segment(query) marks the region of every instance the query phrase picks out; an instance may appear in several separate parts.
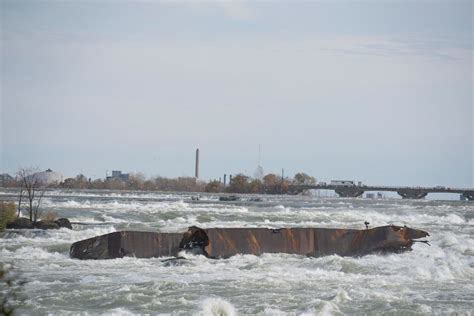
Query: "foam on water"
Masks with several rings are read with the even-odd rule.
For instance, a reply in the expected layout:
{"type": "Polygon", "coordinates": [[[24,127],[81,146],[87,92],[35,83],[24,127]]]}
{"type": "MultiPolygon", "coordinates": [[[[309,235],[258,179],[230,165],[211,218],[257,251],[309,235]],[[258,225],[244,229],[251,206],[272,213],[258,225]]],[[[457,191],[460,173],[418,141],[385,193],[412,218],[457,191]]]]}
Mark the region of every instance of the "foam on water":
{"type": "Polygon", "coordinates": [[[258,314],[274,315],[299,314],[324,315],[370,313],[470,313],[474,305],[474,203],[396,200],[328,199],[300,197],[265,196],[265,202],[257,203],[246,202],[222,203],[212,196],[205,196],[198,202],[189,201],[192,195],[131,192],[103,192],[59,191],[49,192],[44,207],[72,220],[74,229],[42,230],[10,230],[0,240],[0,261],[12,263],[16,272],[26,281],[21,293],[24,300],[18,310],[20,314],[46,314],[50,312],[61,314],[170,314],[175,313],[213,315],[258,314]],[[387,255],[371,255],[359,258],[333,256],[313,258],[284,254],[265,254],[261,256],[239,255],[223,260],[212,260],[199,255],[184,254],[185,260],[162,262],[162,258],[141,259],[131,258],[85,261],[70,259],[68,253],[72,242],[124,229],[155,230],[180,233],[193,225],[204,227],[332,227],[363,228],[366,219],[374,226],[392,224],[406,225],[430,231],[430,246],[415,243],[413,252],[387,255]]]}
{"type": "Polygon", "coordinates": [[[208,315],[217,316],[233,316],[238,315],[233,305],[227,301],[223,299],[219,298],[207,298],[202,301],[201,305],[202,311],[197,314],[208,316],[208,315]]]}

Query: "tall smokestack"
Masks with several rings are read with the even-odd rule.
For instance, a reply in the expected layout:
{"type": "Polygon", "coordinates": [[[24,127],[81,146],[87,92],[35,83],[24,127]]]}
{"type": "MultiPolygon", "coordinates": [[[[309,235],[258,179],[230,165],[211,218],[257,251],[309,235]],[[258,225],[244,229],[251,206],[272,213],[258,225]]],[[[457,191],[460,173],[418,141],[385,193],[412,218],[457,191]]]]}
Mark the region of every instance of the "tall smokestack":
{"type": "Polygon", "coordinates": [[[200,148],[196,149],[195,167],[195,178],[198,179],[199,177],[199,149],[200,148]]]}

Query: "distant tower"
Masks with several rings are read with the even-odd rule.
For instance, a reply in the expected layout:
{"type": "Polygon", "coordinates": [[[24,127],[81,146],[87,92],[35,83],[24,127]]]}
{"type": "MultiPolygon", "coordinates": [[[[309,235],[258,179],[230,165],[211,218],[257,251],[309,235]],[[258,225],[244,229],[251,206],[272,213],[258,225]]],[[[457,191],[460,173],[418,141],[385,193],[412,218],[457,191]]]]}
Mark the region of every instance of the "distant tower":
{"type": "Polygon", "coordinates": [[[198,179],[199,177],[199,149],[200,148],[196,149],[195,167],[195,178],[198,179]]]}
{"type": "Polygon", "coordinates": [[[257,167],[254,173],[254,178],[257,179],[261,180],[262,179],[264,175],[264,171],[263,168],[260,163],[261,153],[261,147],[259,143],[258,150],[258,162],[257,167]]]}

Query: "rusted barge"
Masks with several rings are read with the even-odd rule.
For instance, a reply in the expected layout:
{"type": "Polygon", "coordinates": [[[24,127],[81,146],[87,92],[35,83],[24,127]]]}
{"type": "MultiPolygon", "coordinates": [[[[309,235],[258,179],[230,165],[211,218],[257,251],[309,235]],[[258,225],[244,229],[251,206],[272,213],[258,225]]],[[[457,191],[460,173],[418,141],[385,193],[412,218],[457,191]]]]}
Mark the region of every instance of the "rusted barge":
{"type": "Polygon", "coordinates": [[[361,256],[373,253],[396,253],[410,250],[414,242],[427,242],[416,240],[429,236],[428,232],[403,226],[388,225],[369,229],[358,230],[353,229],[313,228],[285,228],[279,229],[257,228],[214,228],[202,229],[196,226],[190,227],[185,233],[170,233],[127,231],[116,232],[91,238],[73,243],[70,249],[70,257],[81,259],[110,259],[128,256],[140,258],[165,257],[177,257],[182,250],[204,255],[209,258],[226,258],[239,254],[245,254],[260,255],[264,253],[284,253],[318,257],[330,255],[351,256],[361,256]]]}

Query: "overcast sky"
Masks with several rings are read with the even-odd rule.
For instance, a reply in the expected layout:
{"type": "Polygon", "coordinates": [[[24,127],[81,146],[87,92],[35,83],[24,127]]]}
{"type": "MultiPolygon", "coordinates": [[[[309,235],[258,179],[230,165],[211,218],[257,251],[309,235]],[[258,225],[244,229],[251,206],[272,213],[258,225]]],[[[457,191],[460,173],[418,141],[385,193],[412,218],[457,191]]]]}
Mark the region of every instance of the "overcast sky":
{"type": "Polygon", "coordinates": [[[42,169],[50,168],[71,176],[81,173],[93,178],[105,176],[107,169],[174,177],[194,174],[194,151],[199,146],[201,154],[201,175],[204,180],[242,171],[252,176],[258,164],[258,146],[261,145],[261,164],[266,172],[293,174],[302,170],[322,181],[349,179],[369,184],[473,186],[473,8],[472,1],[341,1],[329,2],[267,1],[263,2],[133,1],[7,1],[1,0],[1,141],[0,172],[14,173],[20,166],[37,166],[42,169]]]}

